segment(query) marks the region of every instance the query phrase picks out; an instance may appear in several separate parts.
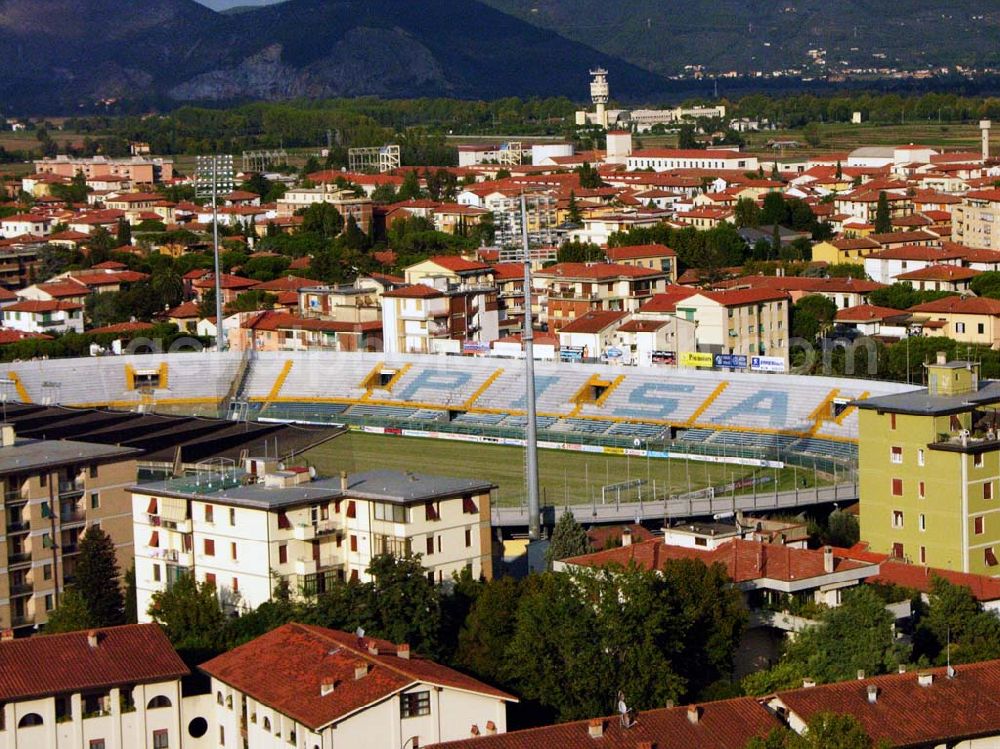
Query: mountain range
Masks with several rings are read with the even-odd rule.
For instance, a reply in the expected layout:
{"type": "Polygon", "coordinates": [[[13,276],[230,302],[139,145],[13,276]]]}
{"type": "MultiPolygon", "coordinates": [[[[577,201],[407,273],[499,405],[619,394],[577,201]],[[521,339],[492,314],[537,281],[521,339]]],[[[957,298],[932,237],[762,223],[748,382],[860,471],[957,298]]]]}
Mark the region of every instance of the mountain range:
{"type": "Polygon", "coordinates": [[[0,57],[4,62],[0,86],[0,110],[57,111],[123,98],[168,105],[176,102],[374,95],[389,97],[441,96],[485,98],[565,95],[577,100],[587,99],[588,68],[601,65],[611,71],[612,94],[616,99],[654,101],[680,89],[666,78],[692,65],[743,72],[801,67],[822,78],[818,57],[834,68],[898,67],[905,68],[1000,64],[1000,6],[975,0],[737,0],[317,0],[296,0],[220,14],[193,0],[0,0],[0,57]]]}
{"type": "Polygon", "coordinates": [[[30,107],[35,111],[124,97],[163,101],[216,101],[372,95],[391,97],[438,96],[489,98],[517,96],[587,95],[587,68],[599,64],[614,69],[617,94],[636,97],[664,90],[664,80],[655,74],[473,0],[295,0],[236,13],[219,14],[192,0],[0,0],[0,59],[5,60],[0,86],[0,107],[30,107]]]}

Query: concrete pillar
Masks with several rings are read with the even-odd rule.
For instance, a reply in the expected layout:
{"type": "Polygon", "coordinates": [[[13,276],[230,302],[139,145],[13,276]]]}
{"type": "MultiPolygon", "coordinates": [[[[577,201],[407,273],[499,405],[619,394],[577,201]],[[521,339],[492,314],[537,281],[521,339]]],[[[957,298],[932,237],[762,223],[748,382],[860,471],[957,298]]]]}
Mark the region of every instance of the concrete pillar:
{"type": "Polygon", "coordinates": [[[989,158],[990,152],[990,146],[989,141],[991,125],[991,121],[987,120],[981,120],[979,124],[981,132],[982,158],[984,162],[989,158]]]}

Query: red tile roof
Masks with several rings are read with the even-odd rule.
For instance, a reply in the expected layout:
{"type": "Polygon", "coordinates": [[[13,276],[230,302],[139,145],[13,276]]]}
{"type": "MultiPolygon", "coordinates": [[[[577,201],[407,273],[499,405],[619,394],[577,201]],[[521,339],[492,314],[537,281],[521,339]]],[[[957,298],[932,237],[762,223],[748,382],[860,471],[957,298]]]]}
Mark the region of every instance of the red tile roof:
{"type": "MultiPolygon", "coordinates": [[[[830,574],[825,571],[823,550],[800,549],[787,546],[767,544],[748,540],[736,539],[719,544],[714,550],[665,544],[662,539],[658,538],[618,548],[563,560],[568,564],[592,567],[615,565],[625,566],[633,562],[647,570],[661,569],[669,561],[681,559],[698,559],[709,565],[720,563],[725,567],[730,578],[736,583],[765,579],[789,582],[821,577],[830,574]]],[[[873,567],[870,563],[866,563],[834,554],[834,573],[873,567]]]]}
{"type": "Polygon", "coordinates": [[[724,289],[746,288],[751,289],[770,289],[784,291],[796,291],[838,293],[866,293],[883,288],[883,284],[863,279],[836,277],[825,278],[801,276],[759,276],[744,276],[720,282],[717,286],[724,289]]]}
{"type": "MultiPolygon", "coordinates": [[[[241,288],[247,288],[255,286],[260,282],[253,279],[246,278],[230,274],[222,273],[220,278],[222,288],[226,289],[241,288]]],[[[193,286],[197,288],[214,288],[215,281],[213,272],[209,271],[203,275],[196,278],[193,282],[193,286]]]]}
{"type": "Polygon", "coordinates": [[[124,322],[91,329],[86,332],[94,334],[113,333],[124,333],[141,331],[150,329],[154,327],[152,323],[146,322],[124,322]]]}
{"type": "Polygon", "coordinates": [[[30,333],[4,328],[0,328],[0,345],[5,345],[28,339],[36,339],[51,340],[53,336],[37,333],[30,333]]]}
{"type": "Polygon", "coordinates": [[[415,284],[408,286],[404,286],[394,289],[386,291],[381,295],[385,298],[435,298],[445,296],[442,292],[429,286],[422,284],[415,284]]]}
{"type": "Polygon", "coordinates": [[[895,747],[953,746],[962,739],[1000,734],[1000,661],[993,661],[956,666],[954,678],[947,678],[945,667],[926,671],[933,676],[933,682],[926,687],[918,684],[918,674],[913,672],[889,675],[781,692],[776,695],[781,702],[806,722],[820,711],[855,715],[875,744],[883,740],[895,747]],[[871,685],[877,690],[875,703],[869,701],[868,690],[871,685]]]}
{"type": "Polygon", "coordinates": [[[675,311],[677,303],[699,292],[693,288],[677,285],[671,285],[667,287],[666,292],[653,295],[650,299],[640,306],[639,312],[648,313],[671,313],[675,311]]]}
{"type": "Polygon", "coordinates": [[[548,267],[536,272],[536,276],[540,278],[556,277],[561,278],[576,278],[588,280],[608,280],[620,278],[641,278],[664,275],[662,270],[644,268],[616,263],[597,263],[563,262],[548,267]]]}
{"type": "Polygon", "coordinates": [[[983,297],[971,297],[949,296],[940,299],[913,306],[908,310],[912,312],[945,313],[973,314],[986,315],[1000,315],[1000,300],[983,297]]]}
{"type": "Polygon", "coordinates": [[[918,242],[936,241],[940,238],[935,234],[920,230],[914,231],[904,231],[876,234],[871,235],[868,237],[882,245],[897,244],[906,244],[918,242]]]}
{"type": "Polygon", "coordinates": [[[289,717],[315,730],[417,683],[427,683],[516,702],[510,695],[463,674],[413,654],[408,660],[397,655],[397,645],[372,638],[361,640],[355,635],[315,626],[292,623],[284,625],[244,645],[240,646],[201,665],[201,670],[289,717]],[[334,687],[327,695],[321,695],[321,683],[332,680],[334,687]],[[356,678],[356,666],[359,662],[368,669],[361,678],[356,678]],[[377,655],[369,651],[369,646],[377,648],[377,655]]]}
{"type": "Polygon", "coordinates": [[[297,291],[301,288],[306,287],[316,286],[318,282],[314,279],[310,279],[291,275],[287,275],[270,281],[258,283],[253,289],[263,291],[297,291]]]}
{"type": "Polygon", "coordinates": [[[85,285],[69,277],[50,282],[38,284],[37,288],[54,298],[86,296],[90,293],[90,289],[85,285]]]}
{"type": "Polygon", "coordinates": [[[939,262],[944,260],[961,259],[964,253],[954,247],[945,249],[940,247],[911,245],[904,245],[875,252],[868,256],[873,259],[939,262]]]}
{"type": "Polygon", "coordinates": [[[783,290],[749,288],[745,289],[718,291],[698,291],[700,295],[710,299],[726,307],[732,307],[771,301],[777,301],[789,299],[788,294],[783,290]]]}
{"type": "Polygon", "coordinates": [[[627,315],[625,311],[602,310],[592,310],[576,318],[571,322],[560,328],[559,333],[565,333],[596,334],[615,324],[627,315]]]}
{"type": "Polygon", "coordinates": [[[609,248],[605,250],[605,254],[610,262],[620,262],[624,260],[632,260],[641,258],[660,257],[675,257],[676,253],[670,248],[665,245],[659,244],[650,244],[646,245],[638,245],[621,247],[609,248]]]}
{"type": "Polygon", "coordinates": [[[936,264],[897,275],[897,280],[921,280],[954,282],[955,281],[967,281],[981,274],[981,271],[952,265],[936,264]]]}
{"type": "Polygon", "coordinates": [[[906,314],[904,311],[892,308],[864,304],[843,309],[838,311],[835,316],[836,322],[871,322],[878,321],[906,314]]]}
{"type": "Polygon", "coordinates": [[[99,641],[96,648],[89,647],[87,631],[36,637],[0,642],[0,701],[10,701],[83,690],[107,688],[120,685],[173,680],[188,675],[189,670],[177,655],[166,636],[157,624],[135,624],[96,630],[99,641]]]}
{"type": "Polygon", "coordinates": [[[9,311],[35,313],[39,313],[61,311],[70,311],[82,309],[83,305],[77,303],[54,300],[24,300],[5,306],[2,310],[9,311]]]}
{"type": "MultiPolygon", "coordinates": [[[[314,318],[308,318],[282,311],[273,311],[267,310],[249,316],[240,326],[247,329],[264,330],[297,329],[332,333],[361,332],[363,324],[314,318]]],[[[381,329],[381,323],[376,321],[377,328],[381,329]]]]}
{"type": "Polygon", "coordinates": [[[762,736],[781,726],[776,717],[753,698],[746,697],[706,703],[698,706],[667,708],[645,711],[638,714],[635,725],[629,728],[622,727],[618,716],[571,722],[489,736],[483,736],[435,745],[435,749],[584,749],[640,749],[644,746],[656,749],[743,749],[752,738],[762,736]],[[599,726],[603,734],[599,739],[590,738],[589,732],[591,723],[599,726]],[[689,708],[697,711],[697,723],[688,717],[689,708]]]}
{"type": "Polygon", "coordinates": [[[457,273],[468,272],[485,272],[490,270],[490,266],[479,262],[466,260],[458,256],[439,255],[428,258],[427,261],[457,273]]]}

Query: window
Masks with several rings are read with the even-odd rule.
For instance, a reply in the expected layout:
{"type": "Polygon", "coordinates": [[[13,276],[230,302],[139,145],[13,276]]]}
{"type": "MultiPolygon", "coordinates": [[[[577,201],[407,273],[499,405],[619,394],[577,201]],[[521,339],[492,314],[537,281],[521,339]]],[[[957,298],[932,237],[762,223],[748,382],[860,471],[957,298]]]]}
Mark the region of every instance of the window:
{"type": "Polygon", "coordinates": [[[997,566],[998,562],[993,547],[987,547],[984,551],[984,556],[985,562],[987,566],[997,566]]]}
{"type": "Polygon", "coordinates": [[[414,693],[400,695],[400,714],[401,718],[407,718],[426,715],[430,714],[430,691],[423,691],[414,693]]]}
{"type": "Polygon", "coordinates": [[[52,579],[52,564],[44,564],[43,567],[43,579],[47,581],[52,579]]]}
{"type": "Polygon", "coordinates": [[[43,719],[38,713],[27,713],[18,721],[18,728],[20,728],[43,725],[43,719]]]}
{"type": "Polygon", "coordinates": [[[993,497],[993,486],[992,482],[987,482],[983,484],[983,500],[991,500],[993,497]]]}
{"type": "Polygon", "coordinates": [[[159,729],[153,731],[153,749],[169,749],[169,735],[167,729],[159,729]]]}
{"type": "Polygon", "coordinates": [[[903,452],[901,447],[893,446],[891,449],[891,462],[897,464],[902,463],[903,452]]]}
{"type": "Polygon", "coordinates": [[[205,583],[215,587],[216,584],[216,577],[215,573],[206,573],[205,578],[205,583]]]}
{"type": "Polygon", "coordinates": [[[890,414],[890,429],[895,431],[896,427],[896,415],[897,414],[894,413],[890,414]]]}
{"type": "Polygon", "coordinates": [[[926,548],[922,545],[919,549],[919,556],[921,564],[926,564],[926,548]]]}
{"type": "Polygon", "coordinates": [[[428,502],[425,506],[425,519],[428,521],[435,521],[440,520],[440,513],[437,504],[433,502],[428,502]]]}
{"type": "Polygon", "coordinates": [[[357,535],[350,535],[350,552],[357,552],[358,550],[357,535]]]}
{"type": "Polygon", "coordinates": [[[95,463],[94,465],[90,465],[89,470],[89,478],[98,478],[98,467],[95,463]]]}
{"type": "Polygon", "coordinates": [[[231,560],[238,560],[237,550],[237,546],[236,542],[231,542],[230,547],[231,545],[231,560]]]}
{"type": "Polygon", "coordinates": [[[171,701],[167,696],[159,695],[150,699],[147,704],[147,709],[155,709],[168,708],[172,705],[171,701]]]}
{"type": "Polygon", "coordinates": [[[212,504],[206,504],[204,510],[204,519],[206,523],[214,523],[214,509],[212,504]]]}
{"type": "Polygon", "coordinates": [[[236,522],[236,512],[235,508],[229,508],[229,522],[231,526],[235,526],[236,522]]]}
{"type": "Polygon", "coordinates": [[[443,536],[439,534],[436,538],[437,544],[437,551],[439,554],[442,550],[442,540],[443,536]]]}
{"type": "Polygon", "coordinates": [[[277,519],[278,529],[286,530],[291,529],[291,524],[286,512],[284,511],[279,511],[277,519]]]}
{"type": "Polygon", "coordinates": [[[472,534],[471,529],[466,528],[465,531],[465,544],[466,548],[472,547],[472,534]]]}
{"type": "Polygon", "coordinates": [[[207,556],[215,556],[215,543],[214,539],[204,539],[204,554],[207,556]]]}
{"type": "Polygon", "coordinates": [[[919,498],[926,498],[925,489],[925,482],[921,480],[918,484],[918,494],[919,498]]]}
{"type": "Polygon", "coordinates": [[[91,739],[89,742],[89,749],[106,749],[105,740],[103,739],[91,739]]]}
{"type": "Polygon", "coordinates": [[[374,515],[375,519],[397,523],[407,523],[406,510],[404,506],[380,502],[374,504],[374,515]]]}
{"type": "Polygon", "coordinates": [[[903,528],[903,512],[898,510],[892,510],[892,527],[897,528],[903,528]]]}
{"type": "Polygon", "coordinates": [[[152,568],[153,574],[153,582],[161,582],[161,569],[159,564],[154,564],[152,568]]]}
{"type": "Polygon", "coordinates": [[[278,550],[279,564],[286,564],[288,560],[287,548],[287,544],[280,544],[278,550]]]}
{"type": "Polygon", "coordinates": [[[974,535],[982,535],[984,532],[984,516],[978,516],[974,518],[974,535]]]}
{"type": "Polygon", "coordinates": [[[100,508],[100,497],[98,492],[92,492],[90,496],[90,505],[91,509],[96,509],[100,508]]]}
{"type": "Polygon", "coordinates": [[[435,548],[433,535],[429,535],[426,539],[426,553],[428,556],[434,554],[434,548],[435,548]]]}
{"type": "Polygon", "coordinates": [[[220,725],[219,728],[219,744],[224,747],[225,744],[225,731],[224,726],[220,725]]]}
{"type": "Polygon", "coordinates": [[[472,497],[463,497],[463,513],[468,514],[478,514],[478,509],[472,497]]]}
{"type": "Polygon", "coordinates": [[[44,605],[46,613],[53,610],[54,606],[53,594],[46,594],[44,598],[44,605]]]}
{"type": "Polygon", "coordinates": [[[925,514],[921,513],[918,518],[919,522],[919,531],[926,531],[926,519],[925,514]]]}
{"type": "Polygon", "coordinates": [[[896,542],[892,544],[891,557],[897,559],[904,559],[904,547],[902,543],[896,542]]]}
{"type": "Polygon", "coordinates": [[[265,716],[262,723],[264,731],[270,731],[271,729],[271,725],[269,717],[265,716]]]}
{"type": "Polygon", "coordinates": [[[903,483],[902,479],[893,478],[891,484],[891,492],[893,496],[903,496],[903,483]]]}
{"type": "Polygon", "coordinates": [[[977,333],[981,335],[984,334],[984,323],[978,323],[977,326],[977,333]]]}
{"type": "Polygon", "coordinates": [[[351,519],[356,518],[356,502],[353,500],[349,500],[347,508],[347,517],[351,519]]]}
{"type": "Polygon", "coordinates": [[[925,455],[923,449],[918,449],[917,454],[917,461],[919,466],[924,466],[925,462],[925,455]]]}
{"type": "Polygon", "coordinates": [[[982,467],[984,463],[983,453],[978,453],[974,455],[974,467],[982,467]]]}
{"type": "Polygon", "coordinates": [[[965,333],[965,323],[961,322],[957,322],[956,324],[955,322],[955,332],[958,333],[965,333]]]}
{"type": "Polygon", "coordinates": [[[232,588],[233,592],[237,592],[239,591],[239,587],[238,578],[233,576],[232,581],[232,588]]]}

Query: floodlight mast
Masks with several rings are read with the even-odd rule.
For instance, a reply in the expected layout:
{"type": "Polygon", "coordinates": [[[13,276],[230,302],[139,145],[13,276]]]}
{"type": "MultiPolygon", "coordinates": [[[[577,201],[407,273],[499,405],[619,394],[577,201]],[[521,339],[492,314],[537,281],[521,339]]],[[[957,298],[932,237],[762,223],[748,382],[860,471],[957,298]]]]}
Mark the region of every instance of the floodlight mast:
{"type": "Polygon", "coordinates": [[[198,177],[195,183],[202,196],[211,196],[213,221],[213,243],[216,314],[216,340],[217,350],[221,352],[225,349],[225,340],[223,326],[223,312],[218,223],[218,192],[221,180],[232,189],[233,178],[232,173],[232,157],[224,155],[214,155],[205,157],[198,157],[198,177]],[[220,161],[223,162],[224,173],[220,175],[220,161]],[[211,176],[205,176],[207,171],[211,176]]]}
{"type": "Polygon", "coordinates": [[[540,505],[538,479],[536,407],[536,397],[534,379],[533,332],[531,301],[531,258],[528,238],[526,196],[522,193],[520,200],[521,228],[524,268],[524,325],[522,337],[525,355],[525,378],[527,413],[526,430],[526,478],[528,498],[529,526],[529,541],[540,541],[540,505]]]}

